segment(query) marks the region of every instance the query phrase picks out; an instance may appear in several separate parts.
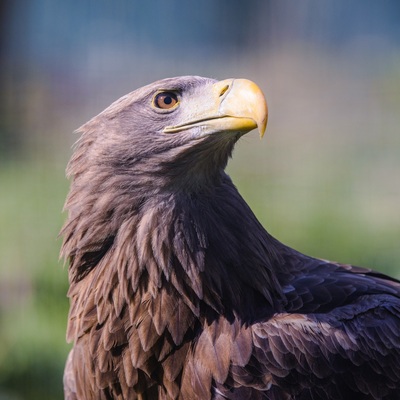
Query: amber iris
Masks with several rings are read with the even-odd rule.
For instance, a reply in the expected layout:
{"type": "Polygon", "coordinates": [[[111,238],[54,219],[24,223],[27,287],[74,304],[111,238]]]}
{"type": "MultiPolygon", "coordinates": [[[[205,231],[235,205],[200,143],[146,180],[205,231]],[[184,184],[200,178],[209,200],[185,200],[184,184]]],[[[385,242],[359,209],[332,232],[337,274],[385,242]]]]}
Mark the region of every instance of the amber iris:
{"type": "Polygon", "coordinates": [[[174,107],[178,102],[178,98],[176,94],[173,92],[161,92],[156,95],[154,99],[154,104],[157,108],[164,109],[170,109],[174,107]]]}

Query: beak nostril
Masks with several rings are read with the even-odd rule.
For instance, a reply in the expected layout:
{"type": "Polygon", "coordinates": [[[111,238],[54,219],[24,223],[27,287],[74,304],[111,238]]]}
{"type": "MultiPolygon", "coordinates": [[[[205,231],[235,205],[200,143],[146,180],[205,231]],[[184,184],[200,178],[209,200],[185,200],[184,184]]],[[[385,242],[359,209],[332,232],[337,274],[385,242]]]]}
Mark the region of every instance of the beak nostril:
{"type": "Polygon", "coordinates": [[[221,97],[226,93],[229,88],[229,85],[225,85],[222,89],[219,95],[219,97],[221,97]]]}

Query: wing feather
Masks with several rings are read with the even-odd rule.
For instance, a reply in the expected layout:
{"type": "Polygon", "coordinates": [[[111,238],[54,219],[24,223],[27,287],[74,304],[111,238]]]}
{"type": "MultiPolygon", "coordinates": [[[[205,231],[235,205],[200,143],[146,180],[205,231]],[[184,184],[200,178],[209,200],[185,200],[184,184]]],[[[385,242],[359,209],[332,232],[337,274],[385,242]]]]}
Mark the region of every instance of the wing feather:
{"type": "Polygon", "coordinates": [[[365,296],[355,303],[334,309],[330,314],[278,314],[266,322],[261,322],[253,325],[252,330],[254,350],[253,355],[266,369],[272,373],[275,385],[290,388],[292,394],[300,393],[314,386],[331,394],[334,393],[334,387],[346,386],[348,391],[357,390],[365,394],[371,394],[377,398],[388,394],[400,385],[400,367],[398,361],[400,357],[400,305],[397,299],[389,295],[365,296]],[[348,375],[354,376],[351,380],[348,375]]]}

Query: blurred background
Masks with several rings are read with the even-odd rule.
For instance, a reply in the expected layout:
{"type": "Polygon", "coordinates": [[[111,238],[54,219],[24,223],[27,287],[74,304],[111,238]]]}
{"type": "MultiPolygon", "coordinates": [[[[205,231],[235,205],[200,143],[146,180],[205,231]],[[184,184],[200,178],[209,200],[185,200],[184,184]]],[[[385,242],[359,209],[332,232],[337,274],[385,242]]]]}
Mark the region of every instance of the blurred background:
{"type": "Polygon", "coordinates": [[[157,79],[179,75],[201,75],[215,78],[244,77],[256,81],[266,94],[270,111],[269,125],[263,142],[254,133],[247,135],[238,145],[228,170],[242,193],[264,225],[276,238],[301,251],[314,256],[374,268],[400,278],[400,1],[304,0],[300,2],[285,0],[120,1],[2,0],[0,6],[0,399],[62,399],[62,373],[69,346],[64,342],[68,308],[67,291],[67,268],[57,259],[61,241],[56,237],[65,218],[62,209],[68,186],[64,171],[76,136],[73,131],[122,95],[157,79]]]}

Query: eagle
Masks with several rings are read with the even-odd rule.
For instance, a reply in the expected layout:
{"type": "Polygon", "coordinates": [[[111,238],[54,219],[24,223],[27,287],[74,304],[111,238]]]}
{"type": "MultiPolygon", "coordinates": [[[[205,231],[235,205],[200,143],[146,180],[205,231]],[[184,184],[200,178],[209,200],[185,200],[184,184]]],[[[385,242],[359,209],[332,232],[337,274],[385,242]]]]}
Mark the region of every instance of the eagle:
{"type": "Polygon", "coordinates": [[[153,399],[272,399],[400,399],[400,281],[369,269],[313,258],[284,245],[265,230],[224,171],[236,143],[247,132],[256,129],[263,135],[267,124],[267,104],[261,89],[252,81],[244,79],[216,80],[193,75],[161,80],[138,89],[121,98],[80,128],[81,134],[67,168],[71,184],[65,206],[68,216],[61,233],[63,237],[61,255],[68,261],[70,310],[68,319],[67,340],[74,343],[64,371],[64,391],[66,400],[153,399]]]}

